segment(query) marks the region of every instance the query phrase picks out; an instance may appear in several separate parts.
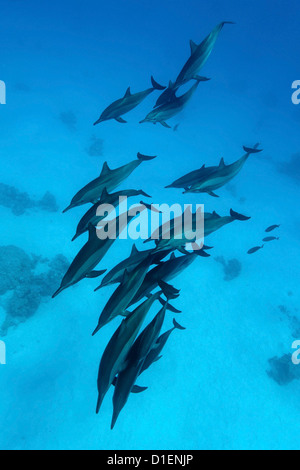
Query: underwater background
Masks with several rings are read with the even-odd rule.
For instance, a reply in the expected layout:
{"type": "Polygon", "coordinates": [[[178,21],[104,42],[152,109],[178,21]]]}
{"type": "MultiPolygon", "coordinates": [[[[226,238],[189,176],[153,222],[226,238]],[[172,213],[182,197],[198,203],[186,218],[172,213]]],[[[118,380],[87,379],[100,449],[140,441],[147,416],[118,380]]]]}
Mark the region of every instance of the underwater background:
{"type": "MultiPolygon", "coordinates": [[[[0,449],[299,449],[300,367],[291,364],[292,343],[300,338],[299,236],[300,108],[292,104],[292,82],[300,78],[298,51],[300,3],[295,0],[229,0],[191,1],[174,0],[46,1],[0,0],[0,79],[6,82],[8,104],[0,106],[1,171],[0,186],[0,306],[1,340],[6,342],[7,364],[0,366],[0,449]],[[51,300],[69,264],[87,239],[85,235],[71,244],[83,207],[61,214],[77,190],[99,175],[105,160],[113,169],[135,159],[138,152],[159,157],[140,166],[121,187],[145,190],[155,203],[204,203],[206,210],[228,215],[230,208],[252,217],[249,222],[231,224],[206,240],[214,248],[209,259],[200,258],[172,283],[182,292],[175,306],[184,312],[176,317],[187,331],[175,331],[164,350],[163,358],[138,380],[150,389],[130,399],[114,430],[110,431],[112,390],[107,394],[99,416],[95,414],[98,366],[103,350],[119,323],[118,318],[93,339],[91,335],[99,314],[113,291],[110,287],[94,294],[97,280],[85,280],[51,300]],[[139,123],[155,104],[156,92],[126,117],[127,125],[111,121],[92,127],[102,110],[131,87],[133,92],[148,89],[151,75],[163,85],[175,78],[190,53],[189,39],[198,43],[221,21],[232,21],[237,24],[225,26],[202,73],[212,80],[201,85],[183,112],[168,123],[179,126],[176,131],[157,125],[139,123]],[[259,141],[265,152],[252,156],[232,183],[218,191],[219,200],[205,194],[183,195],[181,190],[164,189],[169,183],[204,164],[217,166],[222,156],[228,164],[243,156],[243,145],[252,146],[259,141]],[[279,239],[250,257],[246,251],[262,242],[267,226],[280,223],[279,239]]],[[[103,260],[100,269],[111,268],[130,254],[132,242],[118,240],[103,260]]],[[[172,326],[173,313],[167,313],[166,329],[172,326]]]]}

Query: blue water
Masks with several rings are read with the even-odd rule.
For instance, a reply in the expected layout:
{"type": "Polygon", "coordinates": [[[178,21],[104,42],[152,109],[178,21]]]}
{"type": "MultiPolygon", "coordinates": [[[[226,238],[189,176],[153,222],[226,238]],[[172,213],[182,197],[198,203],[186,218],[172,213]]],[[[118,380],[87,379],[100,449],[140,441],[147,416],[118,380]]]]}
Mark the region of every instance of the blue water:
{"type": "MultiPolygon", "coordinates": [[[[299,154],[300,107],[291,104],[292,82],[300,78],[298,53],[300,5],[298,1],[262,0],[211,0],[206,2],[174,0],[46,1],[0,0],[1,79],[6,82],[8,104],[0,106],[1,138],[1,182],[39,199],[48,191],[56,197],[59,212],[32,210],[17,217],[8,207],[0,206],[0,246],[14,245],[31,254],[49,258],[61,253],[71,261],[87,238],[70,241],[84,208],[61,214],[76,191],[99,174],[106,159],[113,169],[135,159],[138,152],[159,157],[155,161],[143,164],[121,187],[141,189],[151,194],[155,203],[204,203],[206,210],[228,215],[230,208],[253,217],[248,223],[237,222],[214,234],[207,242],[215,247],[210,259],[199,259],[173,283],[182,293],[176,305],[183,313],[176,318],[188,329],[173,334],[165,349],[163,359],[142,376],[139,384],[150,386],[146,393],[131,397],[114,431],[110,431],[112,390],[108,393],[100,414],[95,416],[97,394],[96,381],[99,361],[106,344],[119,323],[119,318],[92,339],[91,334],[100,313],[113,290],[109,288],[94,294],[97,280],[87,280],[67,290],[54,300],[44,297],[35,314],[23,322],[9,329],[5,337],[8,364],[0,366],[0,449],[299,449],[299,381],[297,377],[283,385],[267,374],[270,359],[292,353],[292,342],[300,338],[299,239],[300,220],[297,204],[299,197],[299,164],[296,156],[290,165],[292,155],[299,154]],[[177,132],[149,124],[137,124],[151,109],[158,94],[152,95],[138,108],[126,116],[127,125],[111,121],[93,128],[92,124],[108,104],[124,95],[128,85],[135,92],[149,88],[152,73],[158,82],[165,84],[176,77],[189,54],[189,39],[198,43],[222,20],[234,21],[237,25],[224,27],[209,60],[201,72],[213,80],[202,84],[182,114],[169,121],[173,125],[180,124],[177,132]],[[204,195],[182,195],[180,190],[162,189],[179,177],[203,165],[216,165],[222,156],[228,164],[243,156],[242,146],[260,142],[265,152],[251,158],[231,185],[218,191],[220,199],[204,195]],[[252,256],[247,255],[248,249],[261,243],[266,226],[280,223],[279,240],[252,256]],[[242,271],[232,280],[224,280],[224,268],[214,258],[223,256],[225,260],[237,259],[242,271]],[[89,151],[96,138],[103,140],[103,153],[89,151]]],[[[100,265],[109,269],[130,253],[131,243],[118,241],[100,265]]],[[[4,320],[8,293],[0,298],[0,321],[4,320]]],[[[172,326],[172,314],[168,314],[165,328],[172,326]]]]}

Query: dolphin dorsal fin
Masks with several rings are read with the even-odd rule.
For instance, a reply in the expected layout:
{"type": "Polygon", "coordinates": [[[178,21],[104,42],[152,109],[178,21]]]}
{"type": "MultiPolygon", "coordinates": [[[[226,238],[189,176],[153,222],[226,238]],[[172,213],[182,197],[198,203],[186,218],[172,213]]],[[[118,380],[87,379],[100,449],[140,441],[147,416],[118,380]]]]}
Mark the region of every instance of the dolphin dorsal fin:
{"type": "Polygon", "coordinates": [[[192,40],[190,42],[191,52],[191,54],[192,56],[198,47],[196,43],[192,40]]]}
{"type": "Polygon", "coordinates": [[[221,158],[221,160],[219,166],[221,168],[225,167],[225,163],[224,158],[221,158]]]}
{"type": "Polygon", "coordinates": [[[131,255],[132,256],[133,256],[139,253],[138,248],[137,250],[135,243],[132,248],[131,255]]]}
{"type": "Polygon", "coordinates": [[[124,96],[125,98],[131,96],[131,87],[129,87],[126,92],[124,96]]]}
{"type": "Polygon", "coordinates": [[[215,211],[212,213],[215,218],[221,218],[219,214],[215,213],[217,212],[215,211]]]}
{"type": "Polygon", "coordinates": [[[100,176],[103,176],[109,173],[110,171],[111,173],[111,169],[109,167],[107,162],[106,161],[103,165],[103,166],[100,176]]]}
{"type": "Polygon", "coordinates": [[[126,268],[123,275],[122,284],[126,283],[129,278],[129,274],[127,270],[126,268]]]}
{"type": "Polygon", "coordinates": [[[174,251],[171,255],[170,260],[172,260],[176,259],[176,257],[174,251]]]}
{"type": "Polygon", "coordinates": [[[201,168],[201,170],[206,168],[206,164],[204,164],[201,168]]]}
{"type": "Polygon", "coordinates": [[[97,230],[95,226],[94,226],[90,223],[88,226],[89,238],[89,242],[95,239],[96,237],[97,239],[97,230]]]}
{"type": "Polygon", "coordinates": [[[109,194],[106,188],[107,187],[105,187],[102,192],[101,196],[100,201],[102,201],[108,198],[109,194]]]}

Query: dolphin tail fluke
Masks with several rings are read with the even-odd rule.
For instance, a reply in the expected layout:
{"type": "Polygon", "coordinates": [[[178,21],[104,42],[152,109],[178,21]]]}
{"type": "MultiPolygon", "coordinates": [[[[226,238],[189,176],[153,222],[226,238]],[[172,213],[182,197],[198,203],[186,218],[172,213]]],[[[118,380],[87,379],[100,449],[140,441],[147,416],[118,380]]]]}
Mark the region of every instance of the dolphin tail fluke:
{"type": "Polygon", "coordinates": [[[250,154],[255,154],[259,153],[263,151],[263,149],[260,149],[258,148],[260,144],[258,144],[260,143],[256,144],[253,148],[244,146],[243,148],[247,154],[252,155],[250,154]]]}
{"type": "Polygon", "coordinates": [[[155,90],[157,90],[162,91],[166,89],[166,87],[164,86],[162,86],[156,82],[153,76],[151,78],[151,82],[154,89],[155,90]]]}
{"type": "Polygon", "coordinates": [[[137,156],[140,161],[150,161],[158,157],[156,156],[147,156],[140,153],[139,152],[137,156]]]}
{"type": "Polygon", "coordinates": [[[251,219],[251,217],[248,217],[243,215],[236,212],[231,209],[230,212],[231,217],[235,220],[243,221],[247,221],[251,219]]]}
{"type": "Polygon", "coordinates": [[[173,324],[175,329],[184,330],[186,330],[186,328],[181,326],[174,318],[173,320],[173,324]]]}
{"type": "Polygon", "coordinates": [[[159,301],[164,308],[167,303],[167,310],[175,314],[179,314],[183,312],[179,310],[174,307],[169,303],[160,297],[159,300],[159,301]]]}

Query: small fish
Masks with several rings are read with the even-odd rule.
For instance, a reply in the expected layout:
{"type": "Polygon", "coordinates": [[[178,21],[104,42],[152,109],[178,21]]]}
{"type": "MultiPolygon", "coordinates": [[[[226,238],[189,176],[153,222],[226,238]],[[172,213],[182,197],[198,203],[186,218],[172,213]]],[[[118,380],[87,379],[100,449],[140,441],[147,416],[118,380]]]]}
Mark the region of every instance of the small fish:
{"type": "Polygon", "coordinates": [[[271,232],[280,227],[280,225],[273,225],[271,226],[264,231],[267,233],[271,232]]]}
{"type": "Polygon", "coordinates": [[[278,237],[267,237],[262,240],[265,242],[269,242],[281,239],[278,237]]]}
{"type": "Polygon", "coordinates": [[[248,251],[249,256],[250,255],[255,253],[264,248],[264,245],[260,246],[258,246],[253,248],[248,251]]]}

